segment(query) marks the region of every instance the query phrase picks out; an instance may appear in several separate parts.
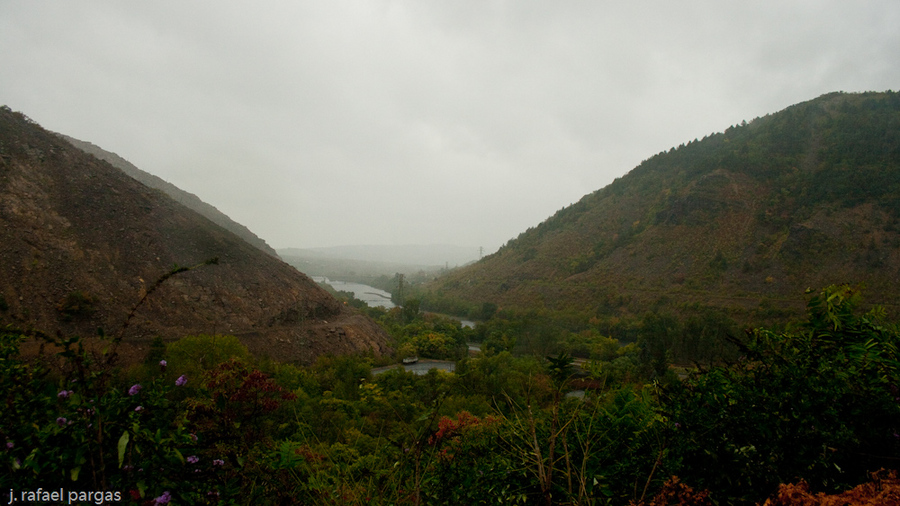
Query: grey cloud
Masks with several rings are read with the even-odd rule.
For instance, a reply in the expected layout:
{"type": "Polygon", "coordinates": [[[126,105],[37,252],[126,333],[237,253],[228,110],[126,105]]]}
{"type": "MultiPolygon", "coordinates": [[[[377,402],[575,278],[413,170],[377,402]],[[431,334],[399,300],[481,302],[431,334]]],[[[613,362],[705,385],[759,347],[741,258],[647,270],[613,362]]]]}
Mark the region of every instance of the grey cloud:
{"type": "Polygon", "coordinates": [[[900,78],[900,6],[893,1],[859,2],[606,2],[469,1],[459,2],[382,1],[276,2],[37,2],[0,3],[0,88],[0,99],[49,128],[93,142],[194,193],[245,224],[276,247],[308,247],[360,243],[456,243],[493,249],[566,205],[612,181],[654,153],[827,92],[895,89],[900,78]]]}

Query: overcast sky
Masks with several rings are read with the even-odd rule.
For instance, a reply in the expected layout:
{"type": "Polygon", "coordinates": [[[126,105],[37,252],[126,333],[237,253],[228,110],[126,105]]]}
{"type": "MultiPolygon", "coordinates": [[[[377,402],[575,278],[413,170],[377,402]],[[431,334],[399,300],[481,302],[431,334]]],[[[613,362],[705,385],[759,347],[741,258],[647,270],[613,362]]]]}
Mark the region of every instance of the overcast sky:
{"type": "Polygon", "coordinates": [[[452,244],[485,248],[486,254],[566,206],[603,187],[660,151],[832,91],[881,91],[900,88],[900,1],[721,1],[364,1],[78,1],[0,0],[0,102],[31,117],[46,128],[97,144],[214,205],[277,248],[367,244],[452,244]]]}

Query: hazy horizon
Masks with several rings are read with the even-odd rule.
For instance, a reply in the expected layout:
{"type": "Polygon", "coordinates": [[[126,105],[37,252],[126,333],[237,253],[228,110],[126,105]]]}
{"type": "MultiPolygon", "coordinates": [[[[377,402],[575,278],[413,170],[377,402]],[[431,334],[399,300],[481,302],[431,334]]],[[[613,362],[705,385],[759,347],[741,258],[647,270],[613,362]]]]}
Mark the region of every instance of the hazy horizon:
{"type": "Polygon", "coordinates": [[[420,244],[386,245],[370,244],[366,245],[343,245],[327,247],[301,248],[281,248],[275,249],[281,257],[303,255],[315,257],[404,264],[415,265],[423,267],[456,267],[479,259],[479,247],[444,244],[420,244]]]}

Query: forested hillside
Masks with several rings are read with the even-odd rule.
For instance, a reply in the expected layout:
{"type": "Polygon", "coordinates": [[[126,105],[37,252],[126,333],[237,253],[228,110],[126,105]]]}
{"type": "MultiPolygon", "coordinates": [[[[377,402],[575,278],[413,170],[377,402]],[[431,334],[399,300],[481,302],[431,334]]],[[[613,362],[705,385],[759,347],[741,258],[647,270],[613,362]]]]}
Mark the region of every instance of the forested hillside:
{"type": "Polygon", "coordinates": [[[548,311],[609,320],[660,311],[684,315],[713,311],[740,323],[784,320],[802,314],[804,290],[839,282],[864,282],[868,299],[896,312],[900,287],[900,95],[894,92],[857,94],[831,93],[654,155],[624,176],[519,235],[494,254],[437,280],[421,296],[428,307],[478,315],[484,304],[510,311],[548,311]]]}

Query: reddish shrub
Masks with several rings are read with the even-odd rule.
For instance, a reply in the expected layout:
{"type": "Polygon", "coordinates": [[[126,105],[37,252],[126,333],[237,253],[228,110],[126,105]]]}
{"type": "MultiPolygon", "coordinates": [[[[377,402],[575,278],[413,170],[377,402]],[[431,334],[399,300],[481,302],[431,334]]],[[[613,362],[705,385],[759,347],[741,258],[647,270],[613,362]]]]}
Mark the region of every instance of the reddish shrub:
{"type": "Polygon", "coordinates": [[[808,484],[802,481],[797,484],[780,484],[777,494],[765,502],[763,506],[900,506],[900,481],[896,471],[887,471],[883,469],[871,474],[872,480],[840,494],[828,495],[820,493],[814,495],[810,493],[808,484]]]}
{"type": "Polygon", "coordinates": [[[703,491],[696,491],[691,487],[681,483],[677,476],[672,476],[664,485],[658,494],[649,501],[633,502],[628,503],[631,506],[713,506],[713,502],[709,498],[709,492],[705,490],[703,491]]]}

